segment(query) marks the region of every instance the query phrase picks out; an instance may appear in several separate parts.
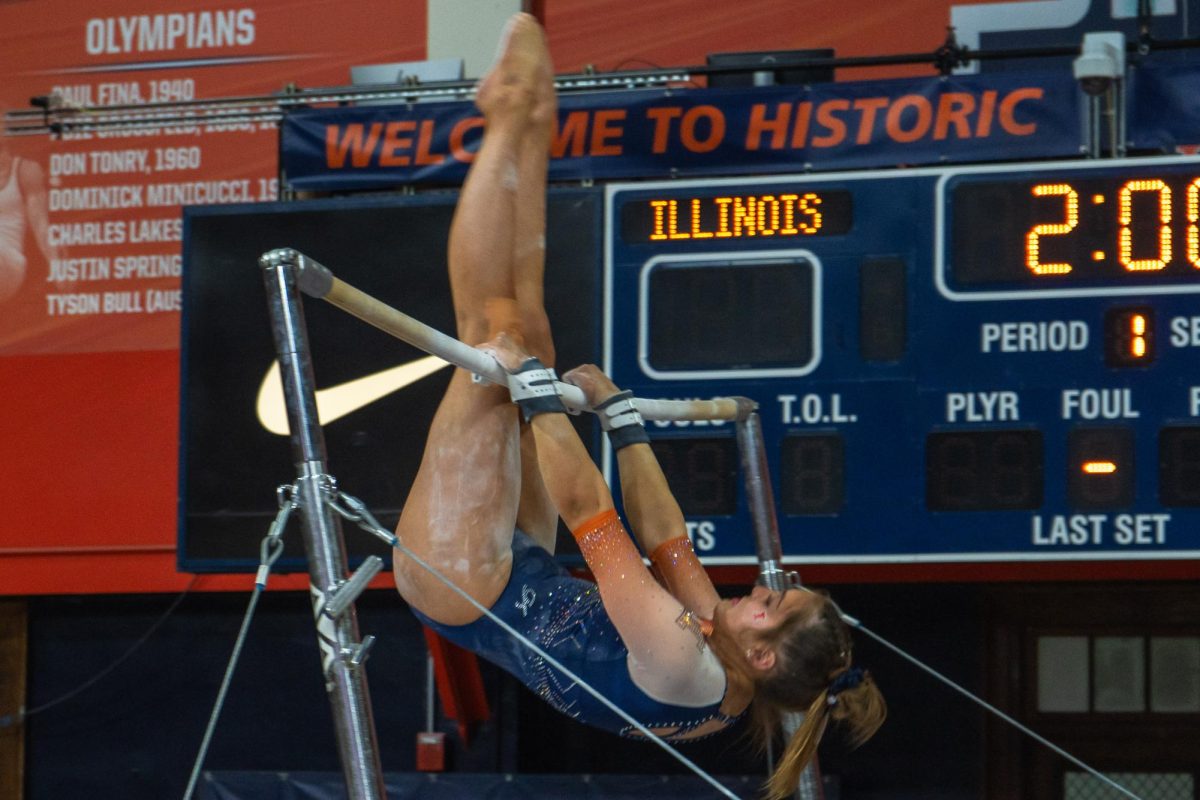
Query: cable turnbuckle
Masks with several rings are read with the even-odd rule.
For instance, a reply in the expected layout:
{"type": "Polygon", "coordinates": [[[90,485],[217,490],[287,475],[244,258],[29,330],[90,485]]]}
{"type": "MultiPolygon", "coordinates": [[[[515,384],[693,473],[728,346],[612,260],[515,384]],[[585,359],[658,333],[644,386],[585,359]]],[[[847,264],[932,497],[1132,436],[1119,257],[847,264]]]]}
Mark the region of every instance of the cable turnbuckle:
{"type": "Polygon", "coordinates": [[[277,507],[283,509],[285,505],[295,509],[299,503],[297,486],[294,484],[282,484],[276,488],[277,507]]]}
{"type": "Polygon", "coordinates": [[[344,492],[338,492],[335,496],[326,500],[332,509],[344,518],[357,524],[359,528],[382,540],[391,547],[395,547],[398,540],[396,536],[382,527],[365,503],[356,497],[344,492]]]}

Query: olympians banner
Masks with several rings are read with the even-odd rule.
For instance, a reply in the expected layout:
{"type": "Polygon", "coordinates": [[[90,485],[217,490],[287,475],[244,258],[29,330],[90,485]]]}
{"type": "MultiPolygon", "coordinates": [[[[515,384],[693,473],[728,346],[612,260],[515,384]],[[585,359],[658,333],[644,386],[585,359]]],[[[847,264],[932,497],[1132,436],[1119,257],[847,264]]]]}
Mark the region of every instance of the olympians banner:
{"type": "MultiPolygon", "coordinates": [[[[187,581],[176,573],[180,367],[181,204],[235,203],[275,198],[277,128],[196,121],[145,128],[105,129],[69,137],[0,135],[0,436],[6,457],[0,471],[0,586],[9,594],[179,590],[187,581]]],[[[345,85],[352,65],[425,59],[426,0],[362,0],[351,5],[330,0],[252,0],[227,2],[107,0],[23,0],[0,5],[0,111],[28,110],[30,98],[55,94],[81,108],[122,106],[132,114],[154,102],[269,95],[292,83],[304,86],[345,85]]],[[[237,270],[256,270],[255,263],[211,262],[199,266],[216,280],[237,270]]],[[[279,474],[263,477],[273,485],[291,467],[281,462],[279,474]]]]}
{"type": "MultiPolygon", "coordinates": [[[[0,355],[176,349],[179,341],[181,206],[265,201],[277,197],[277,130],[274,123],[204,122],[203,116],[177,124],[74,133],[61,136],[0,136],[0,355]]],[[[0,111],[28,110],[30,98],[55,95],[68,105],[85,109],[121,106],[133,117],[146,104],[272,94],[287,85],[337,85],[347,83],[350,65],[424,59],[426,22],[425,0],[359,2],[349,14],[343,4],[326,0],[305,3],[301,14],[294,0],[256,0],[235,5],[177,1],[165,7],[123,0],[77,3],[63,0],[0,4],[0,111]]]]}
{"type": "MultiPolygon", "coordinates": [[[[560,101],[558,128],[552,146],[551,178],[565,180],[781,172],[1078,155],[1081,142],[1079,89],[1069,73],[1006,74],[742,89],[647,90],[564,96],[560,101]]],[[[284,120],[282,161],[290,187],[302,190],[337,190],[384,187],[410,183],[456,183],[462,179],[482,136],[482,120],[471,103],[429,103],[398,106],[327,109],[293,113],[284,120]]]]}

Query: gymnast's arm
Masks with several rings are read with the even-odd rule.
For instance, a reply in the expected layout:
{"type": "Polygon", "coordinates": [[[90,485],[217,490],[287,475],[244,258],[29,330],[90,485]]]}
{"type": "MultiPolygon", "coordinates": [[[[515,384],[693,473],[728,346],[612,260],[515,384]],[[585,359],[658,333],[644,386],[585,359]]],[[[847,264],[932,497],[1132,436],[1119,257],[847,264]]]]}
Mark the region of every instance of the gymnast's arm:
{"type": "MultiPolygon", "coordinates": [[[[710,620],[720,598],[710,578],[694,553],[682,511],[670,490],[667,481],[649,443],[635,443],[617,449],[618,468],[625,510],[634,533],[644,552],[648,554],[667,588],[688,610],[710,620]]],[[[591,405],[595,406],[619,392],[615,384],[598,367],[589,364],[577,368],[564,375],[564,379],[577,385],[583,390],[591,405]]]]}
{"type": "Polygon", "coordinates": [[[707,619],[713,618],[719,595],[695,553],[678,503],[670,492],[660,466],[649,444],[639,443],[624,447],[617,453],[621,487],[627,514],[640,543],[669,591],[689,610],[707,619]]]}
{"type": "Polygon", "coordinates": [[[630,653],[633,674],[637,684],[652,695],[667,702],[681,702],[681,698],[704,696],[709,703],[724,692],[724,675],[703,657],[700,634],[687,625],[679,601],[655,581],[616,515],[608,487],[564,413],[545,413],[535,416],[530,423],[534,433],[540,468],[548,491],[559,512],[578,541],[582,553],[597,582],[605,608],[630,653]]]}

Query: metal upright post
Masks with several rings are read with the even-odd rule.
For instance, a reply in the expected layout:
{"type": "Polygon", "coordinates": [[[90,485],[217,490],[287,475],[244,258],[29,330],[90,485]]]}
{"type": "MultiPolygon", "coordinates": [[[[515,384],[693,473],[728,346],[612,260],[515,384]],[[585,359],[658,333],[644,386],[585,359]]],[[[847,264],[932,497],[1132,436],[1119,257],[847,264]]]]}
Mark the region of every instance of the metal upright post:
{"type": "Polygon", "coordinates": [[[780,590],[787,588],[786,576],[781,566],[782,551],[769,472],[767,465],[760,416],[755,412],[738,422],[736,427],[738,446],[751,518],[755,534],[756,551],[760,569],[760,583],[771,589],[780,590]]]}
{"type": "Polygon", "coordinates": [[[360,641],[355,610],[352,602],[338,613],[330,613],[326,605],[346,580],[346,553],[340,521],[326,501],[335,486],[326,471],[326,448],[316,409],[313,373],[300,293],[296,287],[295,263],[269,253],[260,258],[281,371],[293,456],[298,474],[296,499],[303,516],[303,538],[310,576],[310,586],[326,688],[332,709],[336,737],[349,800],[383,800],[386,795],[363,663],[368,645],[360,641]]]}
{"type": "MultiPolygon", "coordinates": [[[[760,568],[759,582],[772,590],[784,590],[790,587],[789,574],[782,569],[782,548],[759,414],[754,412],[739,420],[736,426],[738,445],[745,486],[755,537],[757,556],[760,568]]],[[[801,774],[796,796],[801,800],[823,800],[824,794],[819,767],[815,757],[801,774]]],[[[783,721],[785,735],[789,738],[802,722],[805,715],[798,713],[785,714],[783,721]]]]}

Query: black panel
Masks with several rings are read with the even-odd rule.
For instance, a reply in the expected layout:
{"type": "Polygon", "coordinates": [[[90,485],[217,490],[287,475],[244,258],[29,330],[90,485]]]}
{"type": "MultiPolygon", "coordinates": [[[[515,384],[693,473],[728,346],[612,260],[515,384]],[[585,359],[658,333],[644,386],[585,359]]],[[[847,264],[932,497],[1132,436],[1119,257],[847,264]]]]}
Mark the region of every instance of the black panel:
{"type": "Polygon", "coordinates": [[[706,65],[723,71],[710,73],[707,78],[708,88],[744,87],[770,85],[793,85],[830,82],[834,81],[834,68],[830,65],[813,66],[813,61],[832,60],[836,51],[831,48],[746,52],[711,53],[706,56],[706,65]]]}
{"type": "Polygon", "coordinates": [[[1042,505],[1044,461],[1043,438],[1041,431],[1017,430],[980,430],[931,433],[926,439],[926,504],[930,511],[977,511],[1035,509],[1042,505]]]}
{"type": "Polygon", "coordinates": [[[820,515],[837,513],[843,507],[845,487],[844,443],[840,434],[812,434],[808,435],[788,435],[782,443],[780,485],[781,503],[784,513],[791,515],[820,515]]]}
{"type": "Polygon", "coordinates": [[[652,447],[672,492],[685,516],[701,517],[733,515],[737,508],[737,473],[739,461],[736,440],[730,437],[698,437],[657,439],[652,442],[652,447]]]}
{"type": "MultiPolygon", "coordinates": [[[[287,438],[270,433],[258,421],[254,406],[262,378],[275,357],[258,257],[270,249],[289,246],[328,266],[338,277],[439,330],[454,334],[446,267],[446,241],[455,195],[447,193],[409,199],[328,201],[221,209],[188,209],[185,232],[184,265],[180,561],[187,571],[250,569],[257,565],[259,544],[276,512],[274,488],[296,479],[287,438]]],[[[446,368],[325,427],[330,469],[343,490],[364,500],[386,527],[395,523],[417,469],[428,427],[451,372],[446,368]]],[[[599,270],[598,193],[572,190],[551,193],[548,208],[546,300],[563,366],[599,360],[597,283],[599,270]]],[[[318,390],[421,358],[425,354],[318,300],[304,301],[318,390]]],[[[382,546],[356,528],[345,528],[351,558],[373,552],[386,556],[382,546]]],[[[300,536],[288,536],[285,566],[300,568],[300,536]]]]}
{"type": "Polygon", "coordinates": [[[1067,490],[1070,507],[1080,510],[1094,510],[1124,508],[1133,503],[1135,491],[1134,437],[1132,428],[1122,427],[1099,427],[1095,428],[1078,428],[1071,431],[1068,437],[1067,490]]]}
{"type": "Polygon", "coordinates": [[[814,269],[807,260],[727,264],[681,264],[655,268],[649,278],[649,363],[656,370],[773,368],[805,366],[813,357],[814,269]]]}
{"type": "Polygon", "coordinates": [[[1153,362],[1156,357],[1154,311],[1151,307],[1119,307],[1110,309],[1105,313],[1104,326],[1105,361],[1107,366],[1116,368],[1146,366],[1153,362]]]}
{"type": "Polygon", "coordinates": [[[860,305],[859,309],[860,353],[864,361],[891,362],[900,360],[904,354],[907,335],[907,291],[905,262],[898,258],[876,258],[864,260],[860,270],[860,305]]]}
{"type": "Polygon", "coordinates": [[[1164,507],[1200,507],[1200,426],[1174,426],[1162,429],[1159,434],[1159,499],[1164,507]]]}

